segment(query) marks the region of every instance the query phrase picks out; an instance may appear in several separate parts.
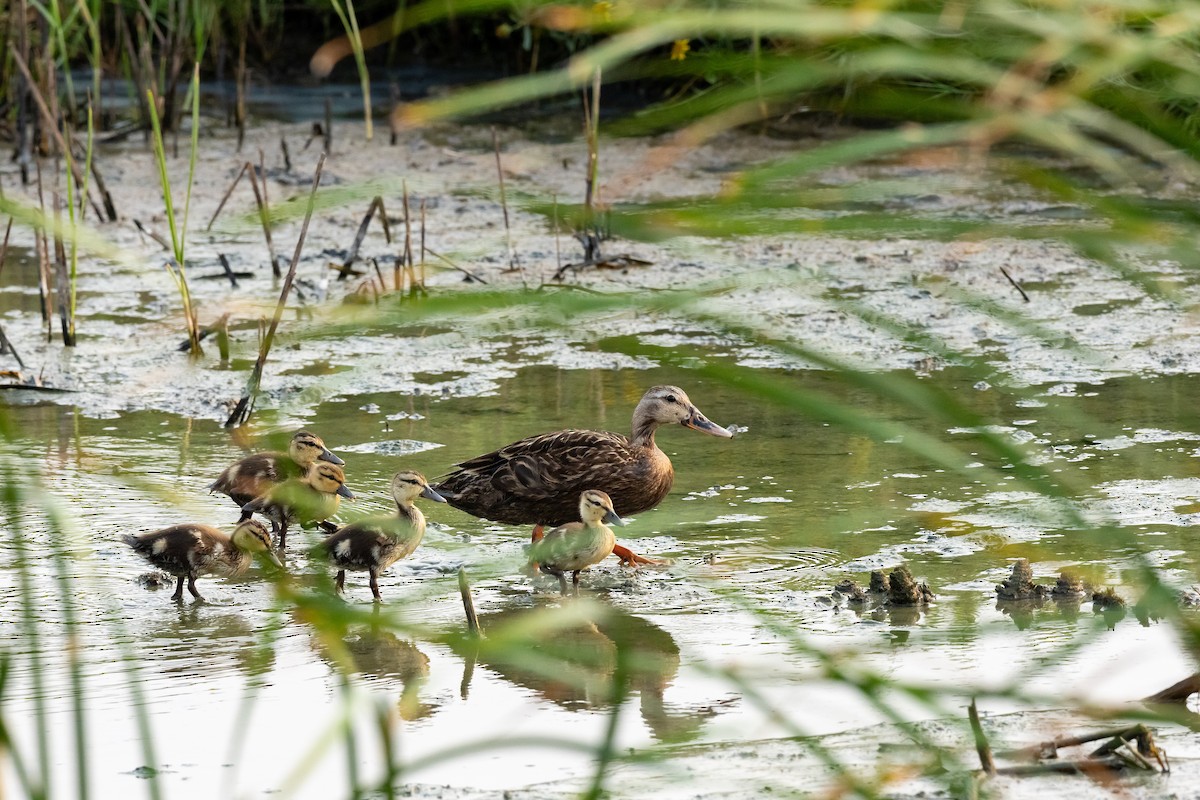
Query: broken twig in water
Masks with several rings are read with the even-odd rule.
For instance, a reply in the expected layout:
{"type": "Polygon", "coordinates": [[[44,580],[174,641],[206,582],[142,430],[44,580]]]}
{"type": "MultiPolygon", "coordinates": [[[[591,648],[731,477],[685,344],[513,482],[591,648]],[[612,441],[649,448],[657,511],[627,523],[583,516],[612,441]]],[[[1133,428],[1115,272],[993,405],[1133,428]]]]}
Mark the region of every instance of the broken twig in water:
{"type": "Polygon", "coordinates": [[[460,567],[458,571],[458,583],[469,633],[474,638],[484,638],[483,633],[479,624],[470,589],[469,583],[464,569],[460,567]]]}
{"type": "Polygon", "coordinates": [[[231,288],[236,289],[238,288],[237,276],[232,269],[229,261],[226,255],[222,253],[217,255],[226,276],[229,280],[231,284],[231,288]]]}
{"type": "Polygon", "coordinates": [[[1024,301],[1027,303],[1031,302],[1030,298],[1023,288],[1010,274],[1005,267],[1001,266],[999,268],[1002,273],[1010,283],[1020,294],[1024,301]]]}
{"type": "Polygon", "coordinates": [[[513,241],[506,199],[505,185],[500,153],[500,147],[497,130],[493,125],[491,130],[498,178],[499,191],[505,229],[506,246],[508,254],[509,264],[508,271],[519,271],[521,267],[517,258],[513,241]]]}
{"type": "Polygon", "coordinates": [[[254,193],[267,246],[271,266],[274,277],[281,277],[281,272],[274,251],[270,228],[269,212],[265,190],[265,176],[263,176],[264,186],[260,189],[258,178],[258,170],[251,162],[247,162],[246,166],[254,193]]]}
{"type": "Polygon", "coordinates": [[[315,204],[315,199],[326,155],[322,153],[316,166],[306,212],[297,242],[295,251],[285,278],[274,316],[262,340],[259,355],[247,384],[246,393],[239,401],[224,426],[233,427],[246,423],[252,410],[253,401],[259,391],[264,365],[285,307],[287,298],[293,283],[315,204]]]}
{"type": "Polygon", "coordinates": [[[430,248],[427,248],[428,253],[446,264],[452,268],[464,274],[467,279],[483,284],[487,284],[486,280],[479,276],[460,266],[447,257],[438,253],[430,248]]]}
{"type": "MultiPolygon", "coordinates": [[[[223,332],[227,335],[229,317],[231,313],[227,312],[220,317],[211,325],[201,329],[197,337],[197,341],[202,341],[210,335],[223,332]]],[[[191,348],[191,344],[190,340],[185,340],[176,348],[180,352],[188,352],[191,348]]],[[[227,354],[222,358],[227,361],[227,354]]]]}
{"type": "Polygon", "coordinates": [[[209,221],[205,231],[210,231],[217,218],[239,182],[251,164],[248,161],[243,163],[235,178],[225,193],[209,221]]]}
{"type": "Polygon", "coordinates": [[[134,219],[133,221],[138,230],[153,240],[169,252],[173,249],[170,243],[161,236],[143,225],[140,220],[134,219]]]}
{"type": "Polygon", "coordinates": [[[16,361],[20,370],[25,371],[25,365],[18,352],[4,332],[2,326],[0,326],[0,353],[10,353],[16,361]]]}
{"type": "Polygon", "coordinates": [[[1170,765],[1166,754],[1156,746],[1151,730],[1141,724],[1072,737],[1062,737],[1028,747],[1001,753],[1002,757],[1038,761],[1038,763],[1016,765],[997,769],[995,774],[1013,776],[1027,776],[1059,773],[1092,775],[1117,772],[1130,768],[1170,773],[1170,765]],[[1058,760],[1060,749],[1099,741],[1108,740],[1084,759],[1058,760]],[[1131,742],[1137,746],[1135,751],[1131,742]]]}
{"type": "Polygon", "coordinates": [[[332,99],[327,96],[324,102],[324,126],[322,130],[324,149],[325,154],[331,153],[333,116],[332,109],[332,99]]]}
{"type": "Polygon", "coordinates": [[[351,266],[358,257],[358,253],[371,221],[377,211],[382,222],[387,243],[391,245],[392,239],[383,201],[381,196],[375,196],[360,224],[354,240],[345,260],[339,269],[337,280],[342,281],[352,274],[351,266]]]}

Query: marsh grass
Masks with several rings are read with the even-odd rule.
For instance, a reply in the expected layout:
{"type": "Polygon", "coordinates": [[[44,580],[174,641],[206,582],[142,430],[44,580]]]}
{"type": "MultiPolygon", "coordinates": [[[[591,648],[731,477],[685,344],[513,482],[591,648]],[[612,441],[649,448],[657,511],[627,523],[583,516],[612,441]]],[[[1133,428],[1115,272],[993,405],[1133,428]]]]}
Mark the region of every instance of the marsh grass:
{"type": "Polygon", "coordinates": [[[199,125],[199,65],[194,67],[191,95],[192,105],[191,124],[191,148],[185,201],[182,220],[177,219],[168,169],[167,160],[155,95],[148,91],[149,111],[153,134],[152,138],[165,211],[170,233],[174,263],[168,262],[163,265],[174,282],[180,295],[190,347],[189,351],[195,358],[203,354],[200,342],[200,325],[187,280],[185,255],[187,230],[198,149],[199,125]]]}

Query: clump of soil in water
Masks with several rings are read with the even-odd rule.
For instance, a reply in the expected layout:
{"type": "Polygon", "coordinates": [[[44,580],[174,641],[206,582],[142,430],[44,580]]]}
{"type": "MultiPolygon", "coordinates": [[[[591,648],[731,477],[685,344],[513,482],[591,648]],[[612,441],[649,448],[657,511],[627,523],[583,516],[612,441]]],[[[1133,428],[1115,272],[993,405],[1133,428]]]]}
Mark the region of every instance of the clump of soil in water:
{"type": "Polygon", "coordinates": [[[1070,570],[1063,570],[1057,580],[1051,592],[1055,597],[1070,598],[1087,596],[1091,591],[1091,587],[1082,577],[1070,570]]]}
{"type": "Polygon", "coordinates": [[[844,596],[847,604],[852,605],[864,605],[868,603],[870,599],[867,593],[852,579],[846,579],[835,585],[834,591],[844,596]]]}
{"type": "Polygon", "coordinates": [[[1126,602],[1111,586],[1104,589],[1094,592],[1092,596],[1094,612],[1103,614],[1109,630],[1113,630],[1115,626],[1126,614],[1126,602]]]}
{"type": "Polygon", "coordinates": [[[1018,560],[1013,564],[1011,576],[1002,583],[997,585],[995,589],[999,599],[1019,601],[1045,598],[1049,592],[1048,587],[1033,582],[1033,572],[1028,560],[1023,558],[1018,560]]]}
{"type": "Polygon", "coordinates": [[[869,591],[875,594],[889,594],[888,577],[881,571],[877,570],[871,572],[870,576],[869,591]]]}
{"type": "Polygon", "coordinates": [[[918,584],[905,566],[898,566],[887,578],[888,592],[888,604],[894,606],[919,606],[929,604],[935,596],[925,582],[918,584]]]}

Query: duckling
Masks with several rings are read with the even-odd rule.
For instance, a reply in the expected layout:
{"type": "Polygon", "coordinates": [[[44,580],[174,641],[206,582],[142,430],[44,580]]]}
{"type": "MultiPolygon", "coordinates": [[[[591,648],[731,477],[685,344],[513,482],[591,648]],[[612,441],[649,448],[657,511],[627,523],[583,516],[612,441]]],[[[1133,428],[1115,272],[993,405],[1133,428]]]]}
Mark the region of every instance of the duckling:
{"type": "Polygon", "coordinates": [[[215,528],[200,524],[180,525],[138,535],[122,534],[121,539],[152,565],[178,577],[177,587],[171,599],[177,602],[182,601],[185,578],[190,593],[198,601],[204,601],[195,584],[197,576],[214,573],[230,576],[240,574],[249,567],[253,554],[262,553],[275,566],[282,568],[282,563],[271,550],[270,536],[265,526],[255,520],[241,520],[230,537],[215,528]]]}
{"type": "MultiPolygon", "coordinates": [[[[561,525],[573,519],[578,494],[592,485],[604,485],[623,515],[631,515],[654,508],[667,496],[673,483],[674,471],[669,457],[655,444],[655,431],[662,425],[677,424],[713,436],[730,439],[732,432],[708,420],[679,387],[666,385],[649,388],[633,411],[631,438],[610,431],[566,430],[532,436],[460,463],[434,487],[452,506],[480,518],[515,524],[534,524],[532,541],[541,540],[545,526],[561,525]]],[[[622,561],[630,565],[660,563],[638,555],[618,543],[613,550],[622,561]]]]}
{"type": "Polygon", "coordinates": [[[219,492],[228,495],[238,506],[243,506],[278,485],[291,478],[301,478],[306,474],[310,465],[319,460],[343,467],[345,462],[328,450],[321,438],[310,432],[302,430],[293,435],[287,453],[271,452],[256,453],[241,459],[225,469],[207,489],[211,492],[219,492]]]}
{"type": "Polygon", "coordinates": [[[285,548],[287,527],[294,522],[303,527],[322,522],[337,513],[340,501],[338,496],[353,500],[356,496],[345,484],[345,477],[341,468],[330,463],[315,461],[309,466],[307,474],[301,478],[291,478],[271,488],[265,493],[243,505],[241,520],[249,519],[256,511],[271,520],[274,533],[278,536],[277,546],[281,551],[285,548]]]}
{"type": "Polygon", "coordinates": [[[579,506],[580,522],[571,522],[551,530],[530,549],[531,562],[539,564],[542,571],[559,577],[561,594],[567,595],[566,571],[572,572],[572,585],[577,596],[580,572],[601,561],[613,552],[615,544],[615,534],[605,523],[621,526],[627,525],[615,512],[609,495],[602,491],[586,490],[580,495],[579,506]]]}
{"type": "Polygon", "coordinates": [[[423,475],[409,469],[394,474],[391,484],[391,492],[397,506],[397,515],[362,520],[346,525],[319,544],[316,550],[330,560],[338,569],[334,588],[339,595],[343,592],[346,570],[369,571],[369,584],[376,602],[382,601],[377,581],[378,573],[413,552],[422,540],[426,526],[424,514],[413,504],[418,495],[437,502],[446,502],[445,498],[432,489],[423,475]]]}

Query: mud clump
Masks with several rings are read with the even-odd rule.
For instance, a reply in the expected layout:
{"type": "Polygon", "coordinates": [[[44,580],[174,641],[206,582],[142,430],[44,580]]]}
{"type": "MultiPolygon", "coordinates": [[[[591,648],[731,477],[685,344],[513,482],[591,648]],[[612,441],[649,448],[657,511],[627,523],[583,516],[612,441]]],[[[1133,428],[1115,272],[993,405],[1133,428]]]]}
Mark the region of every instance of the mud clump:
{"type": "Polygon", "coordinates": [[[1113,631],[1116,624],[1126,616],[1126,602],[1124,598],[1120,597],[1112,587],[1107,588],[1094,592],[1092,596],[1093,604],[1093,612],[1101,614],[1104,618],[1108,628],[1113,631]]]}
{"type": "Polygon", "coordinates": [[[881,571],[877,570],[870,573],[869,591],[874,594],[888,594],[889,590],[888,577],[881,571]]]}
{"type": "Polygon", "coordinates": [[[1044,585],[1034,583],[1032,569],[1027,559],[1022,558],[1017,560],[1013,565],[1011,575],[1003,583],[996,585],[995,590],[999,599],[1004,600],[1016,601],[1044,599],[1051,591],[1044,585]]]}
{"type": "Polygon", "coordinates": [[[852,579],[845,579],[835,585],[834,592],[842,596],[848,605],[866,605],[870,600],[869,594],[852,579]]]}
{"type": "Polygon", "coordinates": [[[898,566],[889,576],[881,571],[871,571],[869,587],[865,590],[852,579],[845,579],[836,584],[833,588],[835,595],[844,598],[848,605],[859,606],[877,603],[879,607],[919,607],[928,605],[936,597],[926,583],[917,583],[906,566],[898,566]]]}
{"type": "Polygon", "coordinates": [[[1116,590],[1111,587],[1108,587],[1101,590],[1094,592],[1092,596],[1093,603],[1098,610],[1106,610],[1126,607],[1126,600],[1116,593],[1116,590]]]}
{"type": "Polygon", "coordinates": [[[888,595],[888,604],[892,606],[920,606],[927,605],[936,597],[924,582],[918,584],[905,566],[899,566],[887,577],[888,595]]]}
{"type": "Polygon", "coordinates": [[[1087,596],[1092,591],[1090,586],[1079,574],[1069,570],[1063,570],[1051,591],[1052,595],[1057,598],[1077,598],[1087,596]]]}

